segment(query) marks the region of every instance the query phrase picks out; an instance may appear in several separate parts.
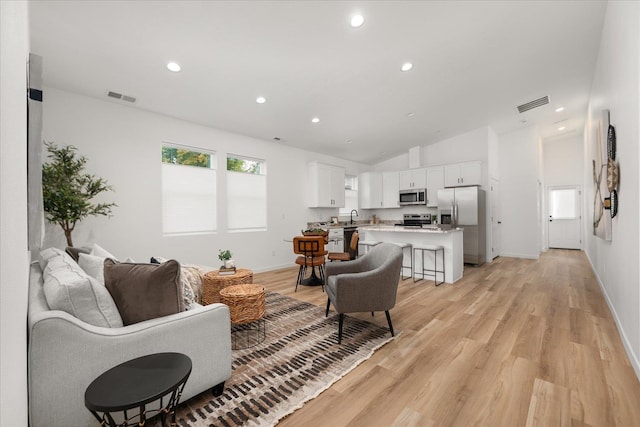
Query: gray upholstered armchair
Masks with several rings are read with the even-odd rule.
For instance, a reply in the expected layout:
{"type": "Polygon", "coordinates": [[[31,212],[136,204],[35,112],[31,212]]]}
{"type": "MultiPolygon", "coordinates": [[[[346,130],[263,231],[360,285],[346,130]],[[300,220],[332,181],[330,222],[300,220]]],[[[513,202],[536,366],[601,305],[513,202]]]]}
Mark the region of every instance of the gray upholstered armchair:
{"type": "Polygon", "coordinates": [[[325,287],[328,297],[326,315],[327,317],[331,303],[339,315],[339,326],[338,343],[341,343],[344,313],[385,311],[391,335],[394,336],[389,310],[395,306],[396,296],[403,256],[402,251],[396,244],[382,243],[372,248],[363,256],[355,260],[337,263],[327,263],[325,269],[326,282],[325,287]]]}

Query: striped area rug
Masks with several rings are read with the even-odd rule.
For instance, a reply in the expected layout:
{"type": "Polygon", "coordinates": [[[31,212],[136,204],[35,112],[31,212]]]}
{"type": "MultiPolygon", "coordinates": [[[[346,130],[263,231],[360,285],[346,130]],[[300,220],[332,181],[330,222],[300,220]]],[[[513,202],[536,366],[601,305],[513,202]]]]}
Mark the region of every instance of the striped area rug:
{"type": "Polygon", "coordinates": [[[342,345],[337,345],[338,315],[332,311],[325,317],[323,308],[272,292],[266,292],[266,339],[260,344],[251,348],[233,351],[232,377],[226,382],[223,395],[215,399],[209,391],[180,404],[177,413],[178,426],[202,427],[219,426],[273,426],[282,418],[298,409],[307,401],[315,397],[372,355],[374,351],[392,339],[388,330],[368,322],[351,317],[345,316],[342,345]]]}

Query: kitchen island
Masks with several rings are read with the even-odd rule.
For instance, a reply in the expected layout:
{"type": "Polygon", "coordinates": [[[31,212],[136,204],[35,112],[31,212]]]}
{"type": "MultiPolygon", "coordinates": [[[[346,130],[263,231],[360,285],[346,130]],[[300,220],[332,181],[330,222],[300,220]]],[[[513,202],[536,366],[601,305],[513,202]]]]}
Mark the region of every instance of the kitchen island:
{"type": "MultiPolygon", "coordinates": [[[[451,229],[447,230],[436,228],[409,228],[387,225],[367,225],[358,227],[361,240],[395,243],[409,243],[414,246],[427,245],[439,245],[444,247],[445,261],[445,273],[444,282],[453,283],[462,278],[464,265],[463,244],[463,229],[451,229]]],[[[433,268],[433,258],[427,251],[427,268],[433,268]]],[[[421,256],[419,252],[414,261],[418,266],[422,265],[421,256]]],[[[405,260],[403,265],[410,265],[409,261],[405,260]]],[[[438,274],[438,281],[442,280],[442,275],[438,274]]],[[[437,263],[441,263],[439,254],[437,263]]],[[[429,275],[424,277],[429,280],[429,275]]],[[[418,271],[418,278],[421,277],[418,271]]]]}

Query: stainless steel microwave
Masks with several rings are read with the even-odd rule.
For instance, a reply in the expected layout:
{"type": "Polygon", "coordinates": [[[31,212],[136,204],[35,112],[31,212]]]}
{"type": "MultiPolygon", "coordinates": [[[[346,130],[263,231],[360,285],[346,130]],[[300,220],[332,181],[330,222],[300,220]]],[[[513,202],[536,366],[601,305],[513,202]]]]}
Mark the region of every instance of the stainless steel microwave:
{"type": "Polygon", "coordinates": [[[401,206],[412,205],[426,205],[426,189],[413,189],[409,190],[400,190],[399,195],[399,203],[401,206]]]}

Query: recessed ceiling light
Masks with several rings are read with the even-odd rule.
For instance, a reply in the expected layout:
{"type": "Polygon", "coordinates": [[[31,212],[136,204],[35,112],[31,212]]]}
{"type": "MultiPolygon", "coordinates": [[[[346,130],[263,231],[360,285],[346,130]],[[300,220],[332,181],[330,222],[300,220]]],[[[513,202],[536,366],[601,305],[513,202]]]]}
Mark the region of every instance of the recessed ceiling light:
{"type": "Polygon", "coordinates": [[[415,116],[416,114],[415,112],[411,112],[406,115],[410,118],[411,118],[415,116]]]}
{"type": "Polygon", "coordinates": [[[364,17],[361,15],[354,15],[351,17],[350,24],[353,28],[357,28],[361,26],[362,25],[364,21],[364,17]]]}
{"type": "Polygon", "coordinates": [[[555,109],[555,112],[560,112],[564,111],[565,108],[563,107],[559,107],[555,109]]]}
{"type": "Polygon", "coordinates": [[[413,64],[409,62],[406,62],[408,63],[404,63],[401,67],[401,70],[404,71],[408,71],[413,68],[413,64]]]}
{"type": "Polygon", "coordinates": [[[567,128],[564,126],[562,126],[557,129],[560,131],[564,130],[567,128]]]}
{"type": "Polygon", "coordinates": [[[167,69],[168,69],[173,72],[178,72],[181,70],[181,66],[178,63],[174,62],[169,62],[167,65],[167,69]]]}
{"type": "Polygon", "coordinates": [[[321,120],[319,118],[315,117],[311,119],[312,123],[317,123],[321,120]]]}
{"type": "Polygon", "coordinates": [[[257,103],[262,104],[266,102],[266,98],[265,98],[261,96],[256,99],[256,101],[257,103]]]}

